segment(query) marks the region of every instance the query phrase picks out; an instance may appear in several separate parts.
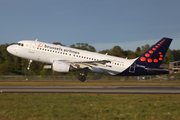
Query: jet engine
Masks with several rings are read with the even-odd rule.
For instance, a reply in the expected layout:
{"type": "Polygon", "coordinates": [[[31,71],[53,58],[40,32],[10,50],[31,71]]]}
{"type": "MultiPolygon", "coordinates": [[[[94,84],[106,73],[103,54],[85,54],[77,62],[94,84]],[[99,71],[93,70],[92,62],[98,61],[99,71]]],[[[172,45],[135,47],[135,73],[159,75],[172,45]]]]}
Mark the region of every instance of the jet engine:
{"type": "Polygon", "coordinates": [[[53,64],[53,68],[52,66],[53,71],[60,72],[69,72],[70,68],[70,64],[68,63],[67,63],[60,61],[54,61],[53,64]]]}

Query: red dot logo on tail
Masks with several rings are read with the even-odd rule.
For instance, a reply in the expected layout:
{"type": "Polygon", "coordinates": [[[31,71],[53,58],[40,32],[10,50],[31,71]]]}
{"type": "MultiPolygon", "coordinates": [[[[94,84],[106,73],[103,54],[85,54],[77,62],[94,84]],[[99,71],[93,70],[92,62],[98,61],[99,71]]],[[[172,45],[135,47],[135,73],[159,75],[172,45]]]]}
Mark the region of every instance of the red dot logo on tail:
{"type": "Polygon", "coordinates": [[[156,45],[155,47],[158,48],[160,46],[156,45]]]}
{"type": "Polygon", "coordinates": [[[149,50],[149,53],[152,54],[154,52],[151,50],[149,50]]]}
{"type": "Polygon", "coordinates": [[[158,42],[155,44],[148,50],[143,54],[141,55],[137,61],[139,64],[139,61],[141,61],[140,63],[148,64],[150,67],[150,65],[154,66],[158,66],[159,67],[161,63],[164,59],[164,57],[170,44],[172,40],[173,39],[168,38],[164,38],[162,39],[158,42]]]}
{"type": "Polygon", "coordinates": [[[164,59],[160,58],[158,59],[161,61],[164,59]]]}
{"type": "Polygon", "coordinates": [[[145,54],[146,57],[150,57],[150,54],[148,53],[145,54]]]}
{"type": "Polygon", "coordinates": [[[153,48],[151,49],[155,51],[156,49],[157,48],[153,48]]]}
{"type": "Polygon", "coordinates": [[[152,49],[148,51],[148,52],[143,55],[145,56],[140,58],[140,60],[143,62],[148,61],[146,62],[153,63],[151,62],[155,63],[159,63],[157,62],[162,61],[164,56],[163,57],[162,52],[159,52],[159,57],[155,58],[152,59],[151,57],[154,52],[155,54],[157,49],[158,51],[158,48],[163,44],[161,43],[165,42],[165,40],[163,40],[159,42],[155,45],[154,44],[154,48],[153,46],[152,49]]]}
{"type": "Polygon", "coordinates": [[[157,63],[159,61],[156,59],[154,59],[154,62],[157,63]]]}
{"type": "Polygon", "coordinates": [[[146,58],[145,57],[141,57],[140,60],[142,61],[146,61],[146,58]]]}
{"type": "Polygon", "coordinates": [[[154,59],[148,58],[152,55],[149,54],[151,54],[157,50],[156,48],[152,48],[152,50],[149,50],[149,53],[145,53],[144,56],[146,57],[142,57],[139,59],[143,62],[145,62],[147,59],[147,62],[152,63],[152,62],[157,63],[158,63],[158,62],[163,60],[163,57],[162,52],[159,52],[159,57],[154,59]],[[154,51],[153,52],[153,50],[154,50],[154,51]]]}
{"type": "Polygon", "coordinates": [[[146,60],[150,63],[152,62],[152,59],[150,58],[146,60]]]}

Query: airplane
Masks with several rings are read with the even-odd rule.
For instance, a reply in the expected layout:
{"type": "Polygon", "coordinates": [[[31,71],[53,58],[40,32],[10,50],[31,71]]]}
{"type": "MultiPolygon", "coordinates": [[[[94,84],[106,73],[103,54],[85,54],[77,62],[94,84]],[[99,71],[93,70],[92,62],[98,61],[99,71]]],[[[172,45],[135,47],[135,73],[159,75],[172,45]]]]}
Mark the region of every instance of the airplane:
{"type": "Polygon", "coordinates": [[[30,65],[32,61],[37,61],[50,64],[53,71],[60,72],[78,71],[81,73],[78,77],[78,79],[82,82],[83,82],[87,79],[84,75],[85,72],[88,72],[104,74],[118,76],[132,76],[151,75],[168,74],[169,70],[160,67],[160,66],[169,47],[173,39],[164,37],[139,57],[134,59],[121,58],[119,57],[111,56],[106,54],[102,54],[94,52],[89,52],[89,51],[72,48],[58,45],[51,44],[43,42],[37,41],[37,38],[35,41],[31,40],[23,40],[13,45],[8,46],[7,49],[8,52],[16,56],[30,60],[29,65],[27,69],[30,69],[30,65]]]}

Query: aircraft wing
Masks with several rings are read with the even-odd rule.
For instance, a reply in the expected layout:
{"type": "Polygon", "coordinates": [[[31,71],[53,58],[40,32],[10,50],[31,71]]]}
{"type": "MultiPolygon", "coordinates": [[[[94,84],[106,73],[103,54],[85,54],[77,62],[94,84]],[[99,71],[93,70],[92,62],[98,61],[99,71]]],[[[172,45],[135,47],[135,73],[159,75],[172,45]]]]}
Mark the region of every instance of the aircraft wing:
{"type": "Polygon", "coordinates": [[[77,62],[79,61],[73,62],[75,61],[68,61],[62,60],[60,61],[68,63],[75,68],[80,69],[86,69],[84,68],[92,69],[92,67],[96,67],[99,66],[106,67],[104,65],[109,62],[111,62],[107,60],[97,61],[81,61],[77,62]]]}

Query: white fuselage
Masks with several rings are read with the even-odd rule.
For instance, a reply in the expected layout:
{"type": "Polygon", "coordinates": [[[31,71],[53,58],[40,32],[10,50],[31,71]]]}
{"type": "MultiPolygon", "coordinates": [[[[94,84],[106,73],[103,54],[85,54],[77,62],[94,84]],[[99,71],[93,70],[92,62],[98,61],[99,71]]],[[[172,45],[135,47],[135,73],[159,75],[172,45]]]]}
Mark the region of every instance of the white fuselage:
{"type": "Polygon", "coordinates": [[[126,59],[118,57],[110,56],[111,55],[106,55],[94,52],[90,52],[85,50],[81,50],[73,48],[66,47],[58,45],[51,44],[37,41],[25,40],[21,41],[19,41],[18,44],[9,46],[7,49],[8,51],[9,52],[14,55],[19,57],[32,60],[46,63],[51,64],[53,64],[53,61],[58,60],[62,61],[81,62],[96,61],[100,61],[107,60],[112,62],[106,63],[103,67],[102,65],[96,66],[91,70],[89,71],[92,72],[101,73],[105,74],[116,75],[122,72],[132,65],[135,60],[136,59],[126,59]]]}

